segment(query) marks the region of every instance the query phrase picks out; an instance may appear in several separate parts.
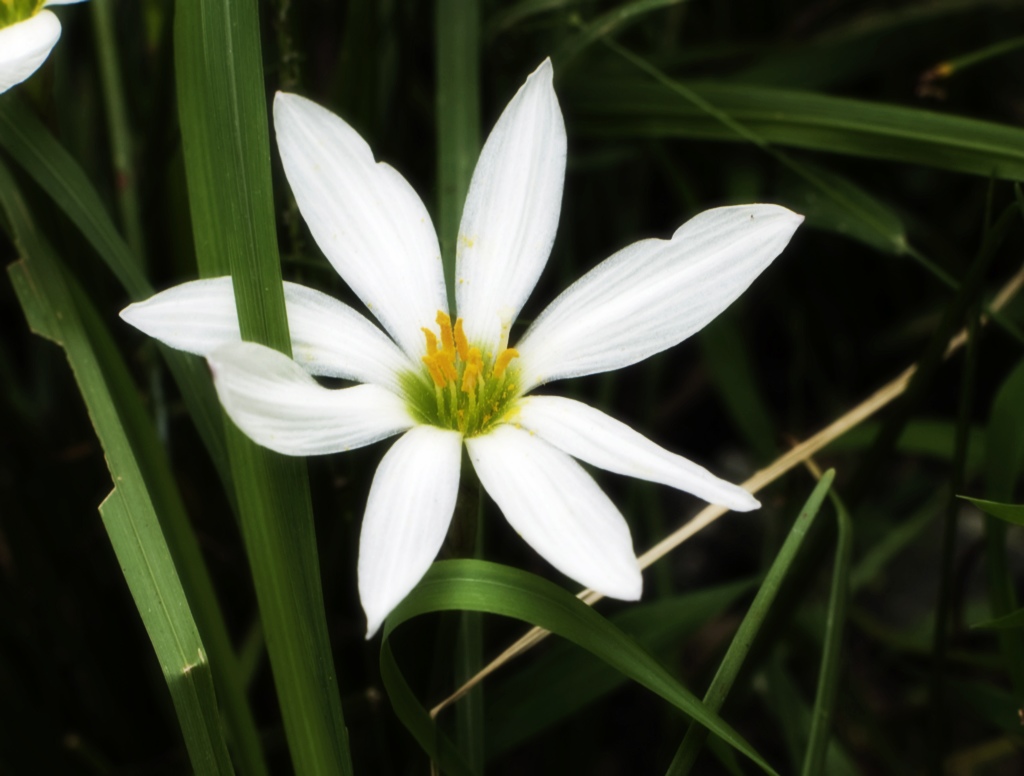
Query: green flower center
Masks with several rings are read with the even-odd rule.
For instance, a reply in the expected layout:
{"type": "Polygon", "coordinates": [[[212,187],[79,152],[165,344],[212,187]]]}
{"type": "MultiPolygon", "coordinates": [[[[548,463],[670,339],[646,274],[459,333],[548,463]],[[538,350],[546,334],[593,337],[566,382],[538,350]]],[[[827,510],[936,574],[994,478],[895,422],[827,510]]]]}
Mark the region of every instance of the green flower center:
{"type": "Polygon", "coordinates": [[[0,0],[0,28],[4,28],[25,20],[35,15],[43,6],[44,0],[0,0]]]}
{"type": "Polygon", "coordinates": [[[428,352],[422,359],[425,369],[422,373],[411,372],[404,376],[402,384],[411,411],[421,422],[461,432],[466,438],[483,434],[510,414],[519,395],[518,384],[519,371],[511,362],[519,356],[514,348],[503,348],[496,357],[469,344],[463,332],[462,319],[457,319],[453,326],[447,313],[439,311],[437,316],[440,338],[430,329],[423,328],[428,352]]]}

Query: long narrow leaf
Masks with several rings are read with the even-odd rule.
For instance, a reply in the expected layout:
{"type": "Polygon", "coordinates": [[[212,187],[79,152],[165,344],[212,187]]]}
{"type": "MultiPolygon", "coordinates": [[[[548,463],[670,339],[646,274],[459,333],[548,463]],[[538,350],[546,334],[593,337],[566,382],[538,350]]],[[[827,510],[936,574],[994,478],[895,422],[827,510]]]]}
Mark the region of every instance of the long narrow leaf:
{"type": "Polygon", "coordinates": [[[35,228],[7,168],[0,163],[0,202],[14,231],[23,259],[9,268],[9,274],[31,329],[64,348],[94,427],[102,445],[115,488],[100,509],[107,532],[168,684],[192,763],[198,773],[233,774],[222,730],[210,669],[203,646],[156,515],[154,505],[107,382],[61,266],[35,228]]]}
{"type": "Polygon", "coordinates": [[[404,621],[425,613],[452,610],[467,610],[493,613],[521,620],[551,631],[588,650],[614,668],[650,690],[711,731],[769,773],[775,773],[764,759],[729,725],[671,676],[662,665],[634,641],[591,608],[559,587],[533,575],[508,567],[481,561],[461,560],[436,562],[418,586],[391,614],[385,624],[381,661],[382,676],[396,712],[426,751],[452,773],[473,772],[450,756],[453,748],[412,695],[396,665],[387,641],[394,629],[404,621]]]}
{"type": "MultiPolygon", "coordinates": [[[[734,637],[704,698],[704,702],[710,710],[717,712],[723,704],[785,577],[819,511],[834,478],[834,471],[829,470],[822,477],[798,515],[748,612],[734,637]]],[[[709,731],[716,732],[691,724],[667,772],[668,776],[678,776],[689,773],[699,754],[709,731]]]]}
{"type": "MultiPolygon", "coordinates": [[[[1024,129],[923,110],[838,97],[752,85],[699,82],[687,83],[687,88],[767,142],[781,146],[818,150],[864,158],[881,159],[1010,180],[1024,180],[1024,129]]],[[[581,134],[600,136],[680,137],[735,142],[745,140],[728,127],[663,86],[640,77],[620,75],[600,77],[590,72],[561,91],[570,120],[566,123],[581,134]]]]}
{"type": "MultiPolygon", "coordinates": [[[[256,0],[199,0],[176,4],[175,55],[180,119],[197,258],[203,276],[232,274],[242,337],[290,353],[274,218],[267,120],[256,0]]],[[[309,487],[304,461],[280,456],[255,445],[229,422],[227,438],[239,507],[242,532],[250,563],[288,743],[297,774],[349,774],[352,767],[325,616],[309,487]]]]}

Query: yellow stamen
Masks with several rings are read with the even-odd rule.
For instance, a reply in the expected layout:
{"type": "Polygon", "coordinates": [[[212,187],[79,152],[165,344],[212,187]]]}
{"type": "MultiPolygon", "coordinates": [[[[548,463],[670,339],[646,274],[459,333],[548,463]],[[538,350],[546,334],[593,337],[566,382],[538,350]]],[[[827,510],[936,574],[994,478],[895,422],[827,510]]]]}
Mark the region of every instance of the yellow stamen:
{"type": "Polygon", "coordinates": [[[505,348],[499,355],[495,361],[492,374],[496,378],[501,378],[512,359],[516,358],[520,355],[517,350],[513,348],[505,348]]]}
{"type": "Polygon", "coordinates": [[[469,349],[467,358],[461,387],[463,392],[468,394],[474,392],[478,383],[482,380],[483,374],[483,360],[479,349],[475,347],[469,349]]]}
{"type": "Polygon", "coordinates": [[[422,361],[426,366],[431,377],[438,388],[443,388],[446,384],[445,376],[437,364],[437,354],[435,349],[435,353],[429,354],[422,357],[422,361]]]}
{"type": "Polygon", "coordinates": [[[439,326],[443,351],[452,353],[453,359],[456,351],[455,344],[455,340],[453,335],[451,319],[447,314],[442,311],[438,311],[436,322],[439,326]]]}
{"type": "Polygon", "coordinates": [[[460,359],[464,361],[468,361],[470,348],[467,339],[463,330],[463,322],[460,317],[455,321],[453,332],[456,350],[460,359]]]}
{"type": "Polygon", "coordinates": [[[424,334],[426,339],[427,353],[428,356],[433,356],[437,351],[437,339],[434,333],[430,330],[424,327],[420,329],[424,334]]]}

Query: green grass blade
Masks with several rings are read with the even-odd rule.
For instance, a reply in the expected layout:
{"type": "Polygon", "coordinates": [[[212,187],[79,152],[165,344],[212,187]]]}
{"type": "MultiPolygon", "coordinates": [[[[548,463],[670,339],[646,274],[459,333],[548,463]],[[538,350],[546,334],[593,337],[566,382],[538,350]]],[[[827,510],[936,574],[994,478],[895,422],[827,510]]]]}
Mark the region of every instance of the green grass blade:
{"type": "Polygon", "coordinates": [[[137,176],[135,172],[133,142],[129,123],[114,22],[114,0],[93,0],[90,4],[104,100],[116,185],[116,192],[123,230],[135,259],[141,263],[145,255],[145,246],[142,228],[137,176]]]}
{"type": "MultiPolygon", "coordinates": [[[[436,99],[438,162],[437,174],[439,234],[449,309],[455,312],[455,260],[459,226],[466,196],[480,148],[480,8],[478,0],[437,0],[435,7],[435,29],[437,66],[436,99]]],[[[456,741],[471,770],[482,772],[484,755],[483,686],[479,684],[458,702],[456,710],[456,741]]],[[[481,614],[463,611],[459,618],[459,629],[455,661],[455,675],[458,685],[468,680],[483,667],[483,635],[481,614]]],[[[480,527],[480,508],[475,508],[464,518],[480,527]]]]}
{"type": "MultiPolygon", "coordinates": [[[[627,677],[591,654],[582,651],[572,643],[551,644],[543,653],[497,682],[488,692],[488,756],[493,759],[570,717],[589,704],[607,695],[628,681],[627,677]]],[[[754,581],[741,581],[632,606],[608,619],[656,657],[675,649],[682,641],[719,616],[752,588],[754,581]]]]}
{"type": "MultiPolygon", "coordinates": [[[[705,706],[716,712],[723,704],[747,656],[757,634],[786,575],[819,511],[834,478],[834,471],[830,470],[823,475],[800,512],[737,632],[734,637],[704,698],[705,706]]],[[[697,725],[691,724],[667,772],[668,776],[679,776],[690,772],[704,744],[709,730],[697,725]]]]}
{"type": "Polygon", "coordinates": [[[480,50],[480,10],[477,0],[437,0],[435,15],[437,70],[436,104],[438,156],[438,227],[448,299],[449,309],[455,312],[455,255],[459,224],[466,195],[480,149],[480,79],[479,72],[480,50]]]}
{"type": "MultiPolygon", "coordinates": [[[[986,432],[985,494],[989,499],[1000,502],[1007,502],[1014,498],[1015,489],[1024,466],[1024,402],[1020,401],[1024,393],[1024,360],[1021,360],[1003,381],[994,398],[986,432]]],[[[998,636],[1005,669],[1009,672],[1015,693],[1024,693],[1024,669],[1019,658],[1024,652],[1024,635],[1005,628],[1005,622],[1019,606],[1015,590],[1014,573],[1010,567],[1006,535],[1008,526],[1003,520],[986,515],[985,530],[985,548],[988,594],[992,618],[1003,623],[1004,630],[998,636]]],[[[1018,189],[1017,200],[1021,204],[1022,199],[1018,189]]]]}
{"type": "Polygon", "coordinates": [[[8,93],[0,97],[0,144],[54,201],[57,207],[65,213],[99,254],[133,299],[144,299],[155,291],[143,271],[140,259],[133,253],[100,203],[102,199],[77,162],[15,94],[8,93]]]}
{"type": "Polygon", "coordinates": [[[1010,504],[962,496],[958,497],[972,503],[987,514],[1009,523],[1019,525],[1024,525],[1024,504],[1010,504]]]}
{"type": "Polygon", "coordinates": [[[977,628],[1008,629],[1024,629],[1024,608],[1022,608],[1000,617],[974,624],[970,627],[977,628]]]}
{"type": "MultiPolygon", "coordinates": [[[[152,295],[154,289],[142,271],[141,262],[131,251],[101,203],[102,199],[79,165],[32,112],[11,93],[0,96],[0,143],[75,225],[121,283],[132,299],[139,300],[152,295]]],[[[222,481],[234,500],[234,491],[231,481],[221,412],[205,366],[198,358],[160,346],[160,350],[180,389],[191,416],[222,481]]]]}
{"type": "MultiPolygon", "coordinates": [[[[686,81],[685,87],[768,143],[781,146],[905,163],[1008,180],[1024,180],[1024,129],[924,110],[819,94],[752,85],[686,81]]],[[[602,78],[591,72],[567,85],[560,93],[571,125],[581,135],[604,137],[669,137],[737,142],[747,140],[699,108],[662,86],[640,77],[616,75],[602,78]]]]}
{"type": "MultiPolygon", "coordinates": [[[[175,55],[180,119],[197,258],[202,276],[232,274],[242,337],[290,353],[275,229],[267,120],[260,44],[258,10],[256,0],[205,0],[177,4],[175,19],[175,55]]],[[[304,461],[279,456],[254,444],[228,423],[228,446],[238,499],[242,532],[252,571],[273,674],[295,771],[302,774],[350,774],[352,767],[325,616],[309,487],[304,461]]]]}
{"type": "Polygon", "coordinates": [[[387,640],[396,627],[415,616],[437,611],[464,610],[486,612],[522,620],[553,632],[591,652],[609,665],[655,693],[694,720],[705,726],[768,773],[775,773],[759,754],[720,717],[679,683],[644,649],[595,611],[561,588],[536,576],[508,567],[481,561],[461,560],[436,562],[414,591],[394,610],[385,623],[381,659],[382,677],[396,713],[424,749],[451,773],[472,772],[456,759],[448,759],[453,749],[412,694],[394,660],[387,640]]]}
{"type": "Polygon", "coordinates": [[[554,57],[556,72],[562,71],[587,48],[600,39],[613,35],[630,24],[640,20],[645,14],[680,4],[687,0],[634,0],[621,4],[602,14],[582,27],[578,33],[566,39],[554,57]]]}
{"type": "Polygon", "coordinates": [[[109,537],[168,684],[193,766],[200,773],[231,774],[233,770],[223,736],[213,683],[205,651],[158,520],[154,505],[103,370],[78,310],[71,286],[55,256],[35,230],[8,170],[0,164],[0,198],[24,259],[10,267],[8,272],[31,329],[61,346],[65,351],[104,452],[115,488],[100,510],[109,537]]]}
{"type": "Polygon", "coordinates": [[[824,772],[832,718],[842,672],[840,662],[842,639],[850,590],[850,572],[853,550],[853,528],[851,519],[843,504],[833,492],[829,494],[835,509],[838,527],[837,543],[831,590],[827,613],[823,651],[814,706],[811,720],[809,737],[802,772],[806,776],[814,776],[824,772]]]}

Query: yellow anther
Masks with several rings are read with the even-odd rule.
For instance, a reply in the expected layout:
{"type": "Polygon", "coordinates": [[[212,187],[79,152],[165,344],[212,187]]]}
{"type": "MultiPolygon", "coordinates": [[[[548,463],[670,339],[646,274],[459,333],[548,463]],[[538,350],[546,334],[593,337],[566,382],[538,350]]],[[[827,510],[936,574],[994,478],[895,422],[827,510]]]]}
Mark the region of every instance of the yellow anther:
{"type": "Polygon", "coordinates": [[[520,355],[517,350],[513,348],[505,348],[499,355],[495,361],[493,369],[493,376],[496,378],[501,378],[512,359],[516,358],[520,355]]]}
{"type": "Polygon", "coordinates": [[[438,388],[443,388],[446,384],[446,380],[444,375],[437,363],[437,355],[436,348],[434,353],[423,356],[422,361],[426,366],[431,377],[438,388]]]}
{"type": "Polygon", "coordinates": [[[459,358],[464,361],[468,361],[470,347],[464,332],[462,319],[458,318],[454,325],[453,332],[455,345],[459,358]]]}
{"type": "Polygon", "coordinates": [[[421,328],[421,330],[424,334],[426,339],[427,353],[428,356],[433,356],[437,351],[437,339],[435,334],[427,328],[421,328]]]}
{"type": "Polygon", "coordinates": [[[454,359],[455,351],[455,342],[452,330],[452,325],[450,317],[442,311],[438,311],[436,322],[439,326],[443,351],[451,353],[454,359]]]}
{"type": "Polygon", "coordinates": [[[465,363],[466,364],[461,387],[463,392],[468,393],[475,391],[477,383],[481,381],[483,374],[483,360],[479,349],[475,347],[469,349],[465,363]]]}

